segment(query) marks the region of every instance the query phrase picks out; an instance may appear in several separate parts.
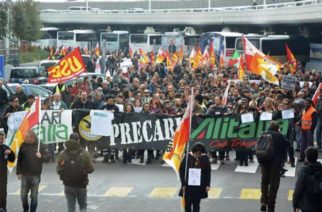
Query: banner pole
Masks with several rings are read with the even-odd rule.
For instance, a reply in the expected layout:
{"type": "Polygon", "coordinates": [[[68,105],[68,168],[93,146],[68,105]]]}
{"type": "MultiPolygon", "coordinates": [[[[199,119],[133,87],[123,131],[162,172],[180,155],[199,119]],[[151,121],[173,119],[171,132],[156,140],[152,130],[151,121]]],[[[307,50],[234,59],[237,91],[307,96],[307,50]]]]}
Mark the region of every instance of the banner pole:
{"type": "Polygon", "coordinates": [[[40,96],[38,96],[39,106],[38,104],[39,110],[38,125],[38,154],[40,151],[40,145],[41,139],[40,141],[41,129],[41,101],[40,96]]]}
{"type": "MultiPolygon", "coordinates": [[[[191,94],[189,103],[191,104],[189,105],[190,104],[187,105],[191,107],[190,108],[186,108],[190,110],[189,113],[189,137],[186,147],[186,152],[185,156],[186,154],[185,173],[185,181],[187,181],[188,165],[188,158],[189,146],[190,140],[191,128],[191,124],[192,116],[194,105],[193,98],[194,100],[194,89],[192,86],[191,90],[191,94]]],[[[183,197],[185,200],[185,192],[183,192],[183,197]]]]}

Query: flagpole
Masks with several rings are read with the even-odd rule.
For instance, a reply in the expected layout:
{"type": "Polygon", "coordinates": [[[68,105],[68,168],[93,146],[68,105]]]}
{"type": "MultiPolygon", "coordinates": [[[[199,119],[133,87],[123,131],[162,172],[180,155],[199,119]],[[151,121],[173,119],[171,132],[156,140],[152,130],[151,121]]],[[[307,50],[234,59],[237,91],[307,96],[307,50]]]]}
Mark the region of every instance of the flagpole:
{"type": "MultiPolygon", "coordinates": [[[[194,102],[193,103],[194,95],[194,87],[191,88],[190,104],[190,108],[186,108],[189,109],[190,109],[189,114],[189,139],[186,146],[186,152],[185,157],[186,155],[185,172],[185,181],[187,180],[188,166],[188,159],[189,145],[190,141],[191,127],[191,123],[193,110],[194,104],[193,106],[194,102]]],[[[185,200],[185,192],[183,192],[183,197],[185,200]]],[[[187,190],[187,187],[186,188],[187,190]]]]}
{"type": "Polygon", "coordinates": [[[40,151],[40,145],[41,139],[40,141],[41,129],[41,101],[40,96],[38,96],[39,106],[38,104],[39,109],[39,113],[38,124],[38,154],[40,151]]]}

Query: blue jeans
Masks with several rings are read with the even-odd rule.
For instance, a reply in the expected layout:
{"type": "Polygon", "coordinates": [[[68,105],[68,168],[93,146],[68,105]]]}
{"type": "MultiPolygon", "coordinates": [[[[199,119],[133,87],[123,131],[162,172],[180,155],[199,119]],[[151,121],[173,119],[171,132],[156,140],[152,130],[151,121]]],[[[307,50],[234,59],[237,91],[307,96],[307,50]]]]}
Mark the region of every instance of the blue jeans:
{"type": "Polygon", "coordinates": [[[304,159],[305,157],[305,151],[309,146],[313,146],[313,132],[309,130],[310,131],[305,131],[301,130],[301,144],[300,159],[304,159]]]}
{"type": "Polygon", "coordinates": [[[21,191],[20,193],[23,207],[23,211],[26,212],[30,211],[31,212],[35,212],[37,208],[38,200],[37,202],[38,191],[40,180],[40,176],[22,176],[21,185],[21,191]],[[31,192],[30,196],[31,198],[30,209],[29,207],[28,200],[28,196],[29,190],[31,192]]]}
{"type": "Polygon", "coordinates": [[[68,210],[66,211],[71,212],[75,212],[76,198],[79,205],[80,212],[86,212],[87,210],[87,189],[85,188],[79,188],[75,187],[65,186],[65,188],[64,190],[67,203],[68,210]]]}

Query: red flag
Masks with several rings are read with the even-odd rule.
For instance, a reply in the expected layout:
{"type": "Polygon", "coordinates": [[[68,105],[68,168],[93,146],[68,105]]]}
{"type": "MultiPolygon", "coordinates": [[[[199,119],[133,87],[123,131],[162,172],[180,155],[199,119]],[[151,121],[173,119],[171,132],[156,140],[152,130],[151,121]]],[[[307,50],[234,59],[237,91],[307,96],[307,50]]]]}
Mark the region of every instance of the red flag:
{"type": "Polygon", "coordinates": [[[58,64],[49,68],[48,71],[49,76],[48,78],[48,82],[51,83],[64,82],[73,78],[81,74],[81,73],[86,71],[86,70],[80,51],[78,47],[71,52],[60,60],[58,64]]]}
{"type": "Polygon", "coordinates": [[[312,98],[312,101],[315,106],[319,98],[320,93],[320,89],[322,89],[322,83],[319,83],[319,85],[314,94],[312,98]]]}
{"type": "Polygon", "coordinates": [[[290,65],[290,71],[292,75],[296,72],[297,68],[297,61],[292,52],[288,46],[289,45],[285,44],[287,59],[290,65]]]}

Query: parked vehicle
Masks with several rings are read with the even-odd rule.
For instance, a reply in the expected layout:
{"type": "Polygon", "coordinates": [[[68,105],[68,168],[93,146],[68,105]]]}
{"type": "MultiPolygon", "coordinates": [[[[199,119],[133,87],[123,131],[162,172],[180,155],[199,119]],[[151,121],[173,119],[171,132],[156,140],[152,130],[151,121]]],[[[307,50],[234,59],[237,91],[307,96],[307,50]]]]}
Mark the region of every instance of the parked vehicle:
{"type": "Polygon", "coordinates": [[[46,83],[48,80],[47,75],[48,77],[47,73],[43,67],[35,66],[31,66],[33,67],[13,67],[11,70],[10,77],[8,82],[11,83],[20,83],[20,84],[26,81],[31,84],[37,84],[46,83]]]}
{"type": "MultiPolygon", "coordinates": [[[[37,85],[29,84],[20,84],[20,85],[22,88],[24,92],[27,96],[30,95],[36,96],[34,97],[40,96],[41,100],[43,100],[47,98],[53,94],[53,92],[49,90],[44,88],[37,85]]],[[[6,85],[14,92],[15,92],[16,86],[19,85],[18,83],[10,83],[6,85]]]]}

